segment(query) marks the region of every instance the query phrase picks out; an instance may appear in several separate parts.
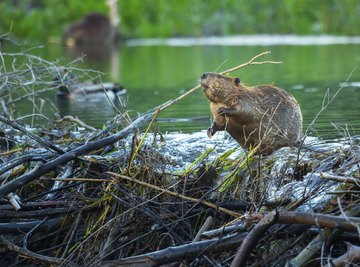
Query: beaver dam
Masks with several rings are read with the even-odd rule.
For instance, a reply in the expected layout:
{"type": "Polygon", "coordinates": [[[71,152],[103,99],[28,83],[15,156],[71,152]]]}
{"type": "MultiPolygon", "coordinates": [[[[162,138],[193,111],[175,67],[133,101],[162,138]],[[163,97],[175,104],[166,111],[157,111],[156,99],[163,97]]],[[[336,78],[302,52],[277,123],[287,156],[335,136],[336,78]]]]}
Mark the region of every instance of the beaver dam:
{"type": "MultiPolygon", "coordinates": [[[[346,135],[338,140],[321,140],[307,135],[299,148],[284,147],[266,156],[256,155],[256,147],[245,152],[225,131],[208,140],[206,130],[191,134],[162,134],[152,127],[158,113],[182,99],[175,99],[131,121],[125,110],[100,129],[95,129],[70,116],[51,119],[44,117],[34,103],[34,113],[24,118],[16,117],[16,106],[19,99],[28,98],[49,90],[57,90],[59,86],[51,81],[64,69],[48,61],[29,55],[2,54],[2,59],[14,62],[12,71],[1,68],[0,89],[2,109],[0,139],[0,244],[0,266],[32,265],[87,266],[340,266],[360,263],[360,185],[360,137],[346,135]],[[39,119],[46,122],[39,126],[30,127],[29,120],[35,122],[39,119]]],[[[70,65],[65,68],[87,78],[95,73],[77,69],[70,65]]],[[[256,64],[258,56],[241,66],[256,64]]]]}

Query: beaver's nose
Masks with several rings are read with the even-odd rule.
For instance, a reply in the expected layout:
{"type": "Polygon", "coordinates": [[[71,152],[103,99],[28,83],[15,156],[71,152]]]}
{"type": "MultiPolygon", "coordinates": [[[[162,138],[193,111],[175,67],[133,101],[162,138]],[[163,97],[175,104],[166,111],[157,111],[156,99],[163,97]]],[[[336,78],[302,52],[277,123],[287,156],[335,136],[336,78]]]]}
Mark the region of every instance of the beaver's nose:
{"type": "Polygon", "coordinates": [[[207,73],[204,73],[201,75],[201,79],[205,79],[207,77],[207,73]]]}

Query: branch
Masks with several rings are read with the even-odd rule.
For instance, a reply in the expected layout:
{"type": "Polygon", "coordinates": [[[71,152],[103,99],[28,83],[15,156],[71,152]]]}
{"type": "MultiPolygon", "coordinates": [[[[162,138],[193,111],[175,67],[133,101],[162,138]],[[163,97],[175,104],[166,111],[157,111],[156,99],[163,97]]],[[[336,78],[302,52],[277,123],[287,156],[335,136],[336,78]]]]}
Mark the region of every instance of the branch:
{"type": "Polygon", "coordinates": [[[332,180],[334,181],[348,183],[360,185],[360,179],[359,179],[352,177],[348,177],[336,175],[325,173],[321,172],[323,173],[320,173],[320,177],[326,179],[332,180]]]}
{"type": "Polygon", "coordinates": [[[272,211],[262,218],[260,221],[251,231],[245,238],[237,252],[234,259],[231,264],[231,267],[241,266],[245,266],[247,260],[252,250],[256,245],[256,244],[260,239],[264,237],[265,232],[274,224],[277,219],[277,213],[276,211],[272,211]]]}
{"type": "MultiPolygon", "coordinates": [[[[280,212],[279,215],[278,223],[285,224],[301,224],[312,225],[320,227],[324,227],[335,229],[342,229],[346,231],[357,231],[356,224],[360,224],[360,218],[356,217],[345,217],[347,218],[342,217],[317,213],[305,212],[280,212]]],[[[262,214],[256,213],[250,216],[263,219],[264,215],[262,214]]]]}
{"type": "Polygon", "coordinates": [[[270,51],[267,51],[257,55],[247,62],[235,67],[225,71],[224,71],[219,74],[226,75],[227,75],[232,72],[244,67],[251,65],[271,64],[280,64],[283,62],[275,61],[270,61],[256,62],[254,61],[260,57],[267,55],[271,53],[270,51]]]}
{"type": "Polygon", "coordinates": [[[227,251],[231,249],[236,248],[244,239],[247,233],[242,233],[229,236],[222,238],[217,238],[209,240],[201,241],[179,246],[174,247],[170,247],[162,250],[145,254],[122,259],[118,260],[114,260],[103,262],[99,266],[109,267],[122,266],[127,266],[131,267],[140,266],[157,266],[169,263],[186,260],[187,259],[192,259],[202,254],[206,254],[212,252],[218,252],[227,251]]]}
{"type": "MultiPolygon", "coordinates": [[[[270,64],[280,64],[283,62],[271,61],[255,62],[255,60],[262,56],[267,55],[271,53],[270,51],[267,51],[257,55],[251,59],[247,62],[227,70],[220,72],[220,74],[225,75],[227,75],[232,72],[241,68],[251,65],[270,64]]],[[[195,91],[201,87],[201,85],[199,84],[175,99],[164,104],[157,109],[159,113],[160,112],[168,108],[182,99],[191,94],[195,91]]]]}
{"type": "MultiPolygon", "coordinates": [[[[0,234],[22,234],[31,230],[41,222],[42,221],[33,221],[29,222],[9,223],[0,223],[0,234]]],[[[37,231],[42,232],[49,232],[59,228],[61,226],[62,220],[59,218],[53,218],[55,219],[50,219],[48,220],[37,228],[37,231]]]]}

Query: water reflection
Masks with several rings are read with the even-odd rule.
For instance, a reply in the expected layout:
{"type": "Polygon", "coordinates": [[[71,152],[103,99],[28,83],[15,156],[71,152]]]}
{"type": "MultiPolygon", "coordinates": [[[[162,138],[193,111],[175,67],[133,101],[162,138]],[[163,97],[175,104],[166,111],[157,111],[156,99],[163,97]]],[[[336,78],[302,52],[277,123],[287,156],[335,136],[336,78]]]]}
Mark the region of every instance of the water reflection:
{"type": "Polygon", "coordinates": [[[112,58],[116,56],[118,49],[117,45],[111,44],[107,44],[109,45],[99,46],[65,46],[64,48],[67,58],[72,59],[74,59],[85,56],[86,61],[90,63],[94,63],[99,62],[100,64],[103,63],[107,62],[112,58]]]}
{"type": "Polygon", "coordinates": [[[68,58],[73,59],[85,56],[88,63],[96,65],[97,64],[106,64],[110,62],[110,68],[111,78],[115,79],[119,75],[120,71],[119,49],[118,44],[121,39],[121,35],[118,30],[119,29],[120,19],[118,12],[118,0],[108,0],[107,3],[109,10],[109,14],[105,15],[100,13],[93,12],[86,15],[78,21],[72,23],[65,31],[63,35],[63,44],[68,58]]]}
{"type": "Polygon", "coordinates": [[[87,123],[99,127],[103,125],[107,121],[112,119],[115,114],[123,113],[126,109],[127,95],[125,94],[115,94],[110,91],[105,93],[80,94],[75,97],[70,98],[60,97],[56,97],[56,104],[59,110],[60,116],[71,115],[77,115],[87,123]],[[86,114],[85,119],[84,118],[83,114],[86,114]]]}
{"type": "Polygon", "coordinates": [[[109,72],[111,81],[120,82],[121,80],[120,74],[121,72],[121,53],[120,46],[117,44],[107,44],[109,45],[95,46],[65,46],[64,49],[66,55],[69,60],[74,60],[83,57],[86,65],[92,69],[102,71],[106,70],[109,72]]]}

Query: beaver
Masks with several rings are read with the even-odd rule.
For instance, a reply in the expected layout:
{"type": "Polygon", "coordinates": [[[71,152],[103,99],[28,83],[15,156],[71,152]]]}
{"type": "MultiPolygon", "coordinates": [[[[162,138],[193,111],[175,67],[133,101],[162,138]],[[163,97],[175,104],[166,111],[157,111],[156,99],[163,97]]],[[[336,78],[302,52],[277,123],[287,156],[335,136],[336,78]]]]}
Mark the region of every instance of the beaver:
{"type": "Polygon", "coordinates": [[[210,107],[213,118],[213,124],[208,130],[208,135],[210,138],[218,131],[226,130],[243,148],[248,149],[259,145],[258,154],[269,154],[283,146],[294,146],[302,138],[302,114],[299,105],[294,97],[284,90],[272,85],[262,85],[253,87],[249,87],[243,84],[240,79],[215,73],[205,73],[201,75],[201,85],[206,96],[210,101],[210,107]]]}
{"type": "Polygon", "coordinates": [[[95,13],[91,13],[84,17],[81,21],[73,23],[65,32],[63,38],[63,43],[68,46],[102,46],[111,44],[116,41],[117,31],[115,27],[111,23],[110,19],[106,16],[102,14],[95,13]]]}

